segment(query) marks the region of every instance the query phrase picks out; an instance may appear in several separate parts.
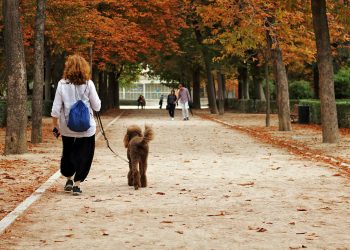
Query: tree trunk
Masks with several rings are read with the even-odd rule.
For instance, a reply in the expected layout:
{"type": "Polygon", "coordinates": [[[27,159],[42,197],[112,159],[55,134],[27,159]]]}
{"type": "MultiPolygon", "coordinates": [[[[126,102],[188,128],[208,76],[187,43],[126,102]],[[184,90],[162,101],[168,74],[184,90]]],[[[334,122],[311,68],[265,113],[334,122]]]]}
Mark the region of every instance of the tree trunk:
{"type": "Polygon", "coordinates": [[[50,52],[48,48],[46,48],[45,65],[45,100],[47,101],[52,100],[51,94],[52,88],[51,84],[52,82],[51,59],[52,61],[51,57],[50,52]]]}
{"type": "Polygon", "coordinates": [[[249,89],[249,80],[246,78],[243,83],[243,91],[244,99],[249,100],[250,100],[249,89]]]}
{"type": "Polygon", "coordinates": [[[313,75],[313,85],[314,95],[315,99],[319,99],[320,98],[319,95],[319,73],[317,63],[313,63],[312,67],[313,75]]]}
{"type": "Polygon", "coordinates": [[[118,88],[120,88],[119,83],[119,78],[115,77],[115,84],[114,82],[115,88],[114,104],[114,108],[119,109],[120,109],[120,102],[119,93],[120,89],[118,88]]]}
{"type": "Polygon", "coordinates": [[[97,91],[98,89],[98,69],[95,67],[93,67],[92,70],[92,79],[91,79],[95,84],[97,91]]]}
{"type": "Polygon", "coordinates": [[[223,84],[223,80],[221,71],[221,67],[219,65],[217,73],[218,91],[218,97],[219,115],[223,115],[224,113],[224,106],[225,102],[223,90],[224,90],[223,84]]]}
{"type": "Polygon", "coordinates": [[[258,89],[258,99],[262,101],[266,101],[266,97],[265,95],[262,81],[259,79],[258,84],[257,82],[258,87],[257,85],[258,89]]]}
{"type": "Polygon", "coordinates": [[[108,73],[108,108],[114,108],[114,104],[115,88],[115,82],[114,71],[108,73]]]}
{"type": "Polygon", "coordinates": [[[316,39],[317,55],[317,61],[319,73],[319,79],[321,111],[321,117],[323,141],[325,143],[334,143],[338,142],[339,138],[338,123],[336,106],[334,89],[333,68],[328,23],[326,12],[326,0],[312,0],[311,2],[314,30],[316,39]]]}
{"type": "Polygon", "coordinates": [[[261,73],[261,68],[259,65],[259,61],[257,60],[255,61],[253,61],[251,65],[252,67],[251,73],[253,81],[254,87],[254,94],[253,99],[258,99],[264,101],[266,101],[265,95],[262,82],[263,82],[262,71],[261,73]]]}
{"type": "Polygon", "coordinates": [[[270,127],[270,115],[271,111],[270,104],[270,94],[269,77],[269,69],[268,62],[268,58],[265,54],[265,59],[264,68],[265,72],[266,90],[266,127],[270,127]]]}
{"type": "Polygon", "coordinates": [[[4,39],[5,55],[7,70],[7,85],[8,89],[7,102],[7,121],[5,143],[5,154],[21,154],[27,152],[27,140],[26,136],[27,116],[27,107],[26,70],[23,42],[22,31],[19,12],[19,0],[3,0],[4,39]]]}
{"type": "Polygon", "coordinates": [[[223,89],[224,101],[227,97],[226,84],[226,81],[225,74],[221,74],[222,81],[222,85],[223,89]]]}
{"type": "Polygon", "coordinates": [[[56,55],[55,55],[54,59],[53,72],[52,76],[53,78],[55,89],[54,87],[54,91],[55,93],[58,83],[62,78],[63,73],[64,69],[65,57],[65,51],[64,53],[56,55]]]}
{"type": "Polygon", "coordinates": [[[247,87],[248,83],[248,72],[247,67],[245,64],[238,67],[238,73],[239,89],[240,99],[249,99],[249,87],[247,87]],[[248,94],[247,92],[248,89],[248,94]]]}
{"type": "Polygon", "coordinates": [[[118,72],[117,70],[114,75],[114,80],[115,92],[114,99],[115,107],[116,109],[120,109],[120,103],[119,92],[120,90],[119,79],[124,70],[124,65],[121,65],[121,66],[118,72]]]}
{"type": "Polygon", "coordinates": [[[200,68],[197,64],[193,70],[192,74],[193,80],[193,108],[195,109],[199,109],[201,108],[200,97],[200,68]]]}
{"type": "Polygon", "coordinates": [[[272,38],[269,32],[267,32],[266,37],[269,50],[272,57],[273,62],[273,66],[275,78],[277,89],[277,104],[278,108],[279,130],[282,131],[290,131],[291,129],[290,112],[289,97],[288,82],[285,65],[283,62],[282,53],[279,47],[278,42],[276,37],[274,37],[274,45],[272,39],[272,38]]]}
{"type": "Polygon", "coordinates": [[[213,115],[218,113],[218,107],[217,109],[215,90],[214,83],[212,78],[211,67],[210,59],[209,55],[208,48],[203,45],[203,38],[201,33],[199,29],[196,25],[194,25],[194,29],[196,37],[198,44],[200,44],[202,52],[205,65],[207,79],[208,99],[210,111],[213,115]]]}
{"type": "Polygon", "coordinates": [[[273,50],[272,57],[273,55],[273,61],[275,77],[277,85],[277,99],[278,107],[279,129],[281,131],[291,131],[290,110],[289,98],[288,81],[285,66],[283,62],[281,49],[277,46],[273,50]]]}
{"type": "Polygon", "coordinates": [[[243,92],[242,83],[241,76],[239,73],[238,78],[238,96],[237,96],[239,100],[243,99],[243,92]]]}
{"type": "Polygon", "coordinates": [[[108,109],[108,104],[107,83],[107,76],[106,72],[102,71],[100,71],[99,74],[99,96],[101,99],[101,107],[102,111],[104,111],[108,109]]]}
{"type": "Polygon", "coordinates": [[[43,96],[44,74],[44,38],[45,22],[45,18],[46,0],[37,0],[37,7],[35,25],[35,40],[34,69],[34,80],[32,102],[32,130],[31,139],[32,143],[42,143],[42,122],[43,96]]]}

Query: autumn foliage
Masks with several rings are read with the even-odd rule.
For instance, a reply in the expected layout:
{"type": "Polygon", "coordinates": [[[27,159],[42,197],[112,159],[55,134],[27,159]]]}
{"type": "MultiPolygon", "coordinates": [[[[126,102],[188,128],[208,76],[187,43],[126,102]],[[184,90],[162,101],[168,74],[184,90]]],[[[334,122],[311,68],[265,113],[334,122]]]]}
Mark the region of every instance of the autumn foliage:
{"type": "MultiPolygon", "coordinates": [[[[155,51],[161,51],[165,53],[170,53],[178,50],[178,46],[174,41],[179,34],[181,29],[185,24],[181,14],[181,4],[179,0],[173,0],[159,1],[155,0],[147,1],[130,1],[122,0],[118,1],[80,0],[76,1],[64,0],[55,1],[48,0],[47,5],[47,16],[45,37],[46,39],[46,46],[52,54],[79,52],[87,54],[88,48],[92,45],[94,52],[94,62],[98,64],[101,68],[105,68],[105,64],[120,64],[126,62],[135,63],[148,56],[152,56],[155,51]]],[[[23,14],[23,20],[26,24],[24,30],[26,46],[28,47],[28,53],[32,52],[30,48],[33,42],[35,6],[36,1],[31,0],[27,0],[22,2],[23,14]]]]}

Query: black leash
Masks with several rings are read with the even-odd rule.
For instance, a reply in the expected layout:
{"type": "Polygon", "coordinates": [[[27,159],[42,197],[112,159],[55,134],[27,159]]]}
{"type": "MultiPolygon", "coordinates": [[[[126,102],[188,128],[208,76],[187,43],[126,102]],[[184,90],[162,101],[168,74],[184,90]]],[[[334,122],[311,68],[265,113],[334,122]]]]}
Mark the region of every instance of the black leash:
{"type": "Polygon", "coordinates": [[[109,142],[106,136],[103,126],[99,113],[100,112],[95,112],[97,119],[101,134],[102,134],[106,142],[107,146],[114,155],[126,162],[129,163],[129,161],[122,157],[118,154],[110,147],[109,142]]]}

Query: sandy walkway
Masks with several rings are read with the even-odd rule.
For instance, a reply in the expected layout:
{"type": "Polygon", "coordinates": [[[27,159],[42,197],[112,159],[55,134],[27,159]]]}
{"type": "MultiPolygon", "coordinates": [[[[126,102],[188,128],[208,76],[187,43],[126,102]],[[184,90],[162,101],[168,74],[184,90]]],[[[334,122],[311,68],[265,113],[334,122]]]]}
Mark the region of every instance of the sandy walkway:
{"type": "Polygon", "coordinates": [[[62,192],[63,178],[36,203],[4,234],[0,238],[0,249],[133,249],[214,249],[296,249],[304,247],[311,249],[347,249],[350,245],[350,180],[339,176],[325,165],[299,159],[285,151],[260,143],[241,133],[227,129],[215,123],[197,118],[187,121],[170,121],[165,115],[159,115],[159,111],[131,111],[113,125],[108,132],[112,146],[124,155],[122,138],[127,125],[148,123],[153,125],[157,137],[151,144],[148,175],[149,187],[136,191],[126,185],[127,164],[114,156],[105,148],[102,139],[98,144],[94,165],[87,182],[83,184],[83,196],[76,197],[62,192]]]}

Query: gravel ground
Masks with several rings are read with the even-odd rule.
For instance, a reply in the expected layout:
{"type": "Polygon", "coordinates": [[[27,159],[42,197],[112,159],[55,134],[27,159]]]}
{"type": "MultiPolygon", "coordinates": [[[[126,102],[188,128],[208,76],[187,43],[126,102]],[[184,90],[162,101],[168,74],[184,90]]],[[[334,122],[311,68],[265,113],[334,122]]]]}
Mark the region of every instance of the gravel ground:
{"type": "MultiPolygon", "coordinates": [[[[240,131],[233,130],[217,123],[196,116],[187,121],[182,121],[178,111],[175,121],[171,121],[162,110],[135,110],[127,112],[107,130],[112,148],[124,156],[126,151],[123,147],[122,140],[128,125],[137,124],[142,126],[146,123],[153,126],[156,136],[150,147],[148,174],[149,186],[136,191],[127,185],[126,175],[128,170],[127,163],[112,155],[101,138],[98,142],[93,166],[88,178],[82,185],[83,195],[76,197],[63,192],[64,178],[60,179],[22,216],[0,237],[0,249],[153,249],[297,249],[306,247],[310,249],[347,249],[350,245],[350,238],[348,234],[350,226],[350,183],[348,177],[340,176],[336,170],[324,163],[307,160],[284,149],[264,143],[240,131]]],[[[235,114],[229,114],[224,118],[230,120],[229,116],[235,114]]]]}

